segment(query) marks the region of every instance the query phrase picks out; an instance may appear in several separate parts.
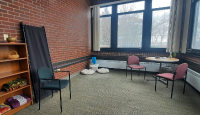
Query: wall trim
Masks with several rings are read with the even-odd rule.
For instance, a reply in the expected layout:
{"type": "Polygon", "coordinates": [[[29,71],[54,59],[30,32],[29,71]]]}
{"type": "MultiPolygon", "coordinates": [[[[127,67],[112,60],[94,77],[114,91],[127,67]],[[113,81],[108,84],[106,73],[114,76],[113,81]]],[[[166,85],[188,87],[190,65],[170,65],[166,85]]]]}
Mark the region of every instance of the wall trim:
{"type": "Polygon", "coordinates": [[[89,60],[90,58],[91,60],[91,55],[89,55],[87,56],[82,57],[71,59],[72,60],[67,60],[60,62],[54,63],[52,64],[54,69],[62,68],[65,67],[75,64],[85,61],[89,60]]]}

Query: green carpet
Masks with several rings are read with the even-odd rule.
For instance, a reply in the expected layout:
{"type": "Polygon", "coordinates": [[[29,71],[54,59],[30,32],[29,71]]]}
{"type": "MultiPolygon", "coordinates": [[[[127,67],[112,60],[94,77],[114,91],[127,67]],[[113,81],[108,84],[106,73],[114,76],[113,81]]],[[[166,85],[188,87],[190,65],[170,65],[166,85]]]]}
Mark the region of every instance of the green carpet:
{"type": "MultiPolygon", "coordinates": [[[[162,83],[158,82],[157,87],[157,92],[154,91],[154,81],[146,81],[143,77],[143,73],[139,76],[137,76],[137,72],[133,74],[133,80],[130,79],[130,71],[127,78],[125,75],[125,71],[121,70],[110,70],[110,73],[106,74],[100,74],[96,73],[92,75],[82,75],[80,74],[72,78],[72,100],[69,99],[69,86],[62,90],[63,107],[63,111],[64,112],[60,113],[60,108],[59,93],[55,93],[53,98],[50,96],[46,98],[41,101],[41,111],[38,110],[38,104],[36,103],[22,110],[14,115],[54,115],[58,114],[69,115],[200,115],[200,93],[195,90],[190,86],[186,84],[186,90],[185,94],[182,94],[183,86],[183,81],[175,81],[174,94],[172,99],[170,98],[171,90],[171,81],[168,88],[162,83]]],[[[146,79],[153,79],[152,74],[147,74],[146,79]]]]}

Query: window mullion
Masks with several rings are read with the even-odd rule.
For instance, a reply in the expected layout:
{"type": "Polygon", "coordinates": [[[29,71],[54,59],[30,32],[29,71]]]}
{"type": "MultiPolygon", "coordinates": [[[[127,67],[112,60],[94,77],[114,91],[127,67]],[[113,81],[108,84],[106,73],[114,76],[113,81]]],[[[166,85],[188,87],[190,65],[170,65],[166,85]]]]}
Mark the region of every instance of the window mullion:
{"type": "Polygon", "coordinates": [[[117,21],[118,23],[117,9],[117,5],[113,5],[112,8],[111,23],[111,49],[113,49],[113,50],[117,48],[117,31],[118,25],[117,21]]]}
{"type": "Polygon", "coordinates": [[[143,22],[143,32],[142,45],[142,49],[144,50],[148,50],[150,48],[151,38],[151,32],[152,18],[152,12],[151,8],[152,4],[152,0],[146,0],[145,3],[144,17],[143,22]]]}

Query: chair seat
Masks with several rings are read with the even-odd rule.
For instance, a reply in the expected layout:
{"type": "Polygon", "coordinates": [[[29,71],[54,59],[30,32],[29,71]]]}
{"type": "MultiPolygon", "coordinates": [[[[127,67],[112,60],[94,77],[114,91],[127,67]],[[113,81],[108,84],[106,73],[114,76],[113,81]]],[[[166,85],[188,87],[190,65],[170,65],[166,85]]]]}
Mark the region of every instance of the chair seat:
{"type": "Polygon", "coordinates": [[[173,80],[173,75],[175,74],[169,73],[163,73],[161,74],[157,74],[157,76],[158,76],[172,80],[173,80]]]}
{"type": "MultiPolygon", "coordinates": [[[[44,89],[55,90],[59,90],[60,89],[59,86],[59,80],[53,80],[51,81],[47,84],[46,84],[40,88],[44,89]]],[[[66,87],[68,85],[69,81],[67,80],[60,80],[61,88],[62,89],[66,87]]]]}
{"type": "Polygon", "coordinates": [[[146,68],[144,66],[136,65],[129,65],[130,68],[137,69],[141,69],[146,68]]]}

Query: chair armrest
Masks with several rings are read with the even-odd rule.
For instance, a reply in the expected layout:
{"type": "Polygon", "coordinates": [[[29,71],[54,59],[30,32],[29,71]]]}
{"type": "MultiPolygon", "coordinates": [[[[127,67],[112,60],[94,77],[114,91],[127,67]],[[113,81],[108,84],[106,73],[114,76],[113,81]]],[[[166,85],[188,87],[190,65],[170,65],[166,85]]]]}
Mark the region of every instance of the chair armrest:
{"type": "Polygon", "coordinates": [[[61,80],[59,79],[51,79],[39,78],[41,80],[61,80]]]}
{"type": "Polygon", "coordinates": [[[70,71],[53,71],[56,72],[69,72],[70,74],[70,71]]]}

